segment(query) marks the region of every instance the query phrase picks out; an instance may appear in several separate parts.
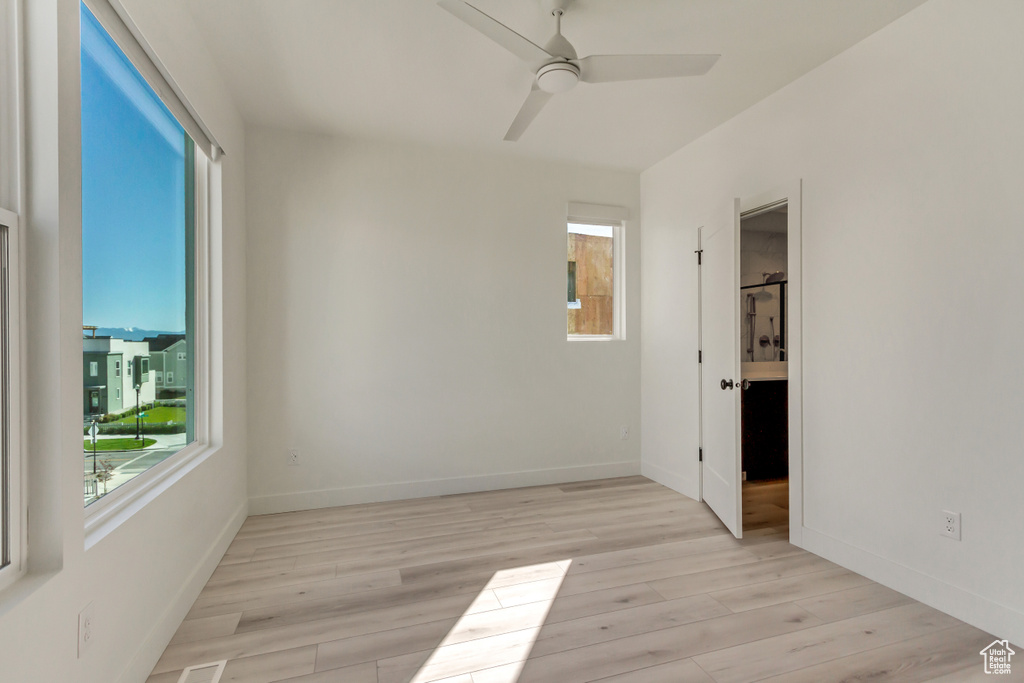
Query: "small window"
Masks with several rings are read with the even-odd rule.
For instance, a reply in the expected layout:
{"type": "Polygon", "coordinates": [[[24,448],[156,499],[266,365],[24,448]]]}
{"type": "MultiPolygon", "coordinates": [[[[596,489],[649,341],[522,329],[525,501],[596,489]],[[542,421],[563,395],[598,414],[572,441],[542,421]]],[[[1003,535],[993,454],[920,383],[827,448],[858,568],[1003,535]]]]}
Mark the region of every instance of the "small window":
{"type": "Polygon", "coordinates": [[[173,372],[168,371],[166,374],[166,380],[167,384],[169,384],[173,383],[174,379],[173,372]]]}
{"type": "Polygon", "coordinates": [[[615,298],[615,231],[613,226],[568,222],[568,335],[573,336],[609,337],[615,334],[616,303],[615,298]]]}
{"type": "Polygon", "coordinates": [[[186,353],[184,352],[178,352],[177,355],[177,359],[178,361],[182,361],[186,360],[186,353]]]}
{"type": "Polygon", "coordinates": [[[115,360],[114,365],[115,377],[121,377],[121,361],[119,360],[115,360]]]}
{"type": "Polygon", "coordinates": [[[89,362],[90,376],[93,377],[98,377],[99,372],[98,369],[98,362],[94,361],[89,362]]]}
{"type": "Polygon", "coordinates": [[[118,400],[122,399],[121,398],[121,389],[119,388],[115,388],[115,398],[118,400]]]}

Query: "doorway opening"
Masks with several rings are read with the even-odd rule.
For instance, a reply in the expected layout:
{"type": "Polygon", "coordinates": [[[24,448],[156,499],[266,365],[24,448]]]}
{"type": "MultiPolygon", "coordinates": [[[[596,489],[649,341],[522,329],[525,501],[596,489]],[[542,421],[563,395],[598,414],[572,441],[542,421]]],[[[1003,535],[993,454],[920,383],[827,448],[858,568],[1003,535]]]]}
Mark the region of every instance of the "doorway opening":
{"type": "Polygon", "coordinates": [[[766,528],[788,534],[789,520],[789,376],[787,354],[787,338],[790,328],[788,299],[789,289],[788,200],[742,212],[740,219],[739,340],[741,379],[741,518],[744,533],[766,528]]]}

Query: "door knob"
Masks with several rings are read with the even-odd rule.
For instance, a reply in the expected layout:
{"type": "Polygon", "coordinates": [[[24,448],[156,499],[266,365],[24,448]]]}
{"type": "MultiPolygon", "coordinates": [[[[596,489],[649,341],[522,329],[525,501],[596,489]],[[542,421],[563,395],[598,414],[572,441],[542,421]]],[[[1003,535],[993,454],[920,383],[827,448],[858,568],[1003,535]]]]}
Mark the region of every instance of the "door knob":
{"type": "Polygon", "coordinates": [[[748,379],[744,379],[740,382],[737,382],[736,386],[743,390],[747,390],[752,385],[748,379]]]}
{"type": "Polygon", "coordinates": [[[727,380],[722,378],[720,385],[722,390],[731,389],[734,387],[732,379],[727,380]]]}

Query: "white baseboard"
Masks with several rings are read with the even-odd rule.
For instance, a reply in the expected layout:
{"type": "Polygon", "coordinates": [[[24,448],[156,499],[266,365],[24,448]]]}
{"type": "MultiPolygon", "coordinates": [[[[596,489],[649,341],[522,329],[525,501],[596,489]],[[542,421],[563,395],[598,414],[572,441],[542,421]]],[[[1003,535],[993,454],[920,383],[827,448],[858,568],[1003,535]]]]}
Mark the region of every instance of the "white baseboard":
{"type": "Polygon", "coordinates": [[[640,474],[640,464],[637,460],[620,462],[473,476],[382,484],[256,496],[249,498],[249,511],[251,515],[265,514],[426,497],[590,480],[640,474]]]}
{"type": "Polygon", "coordinates": [[[126,668],[118,679],[119,683],[138,683],[146,680],[197,597],[213,572],[248,515],[247,506],[244,501],[231,516],[218,535],[217,539],[186,579],[170,601],[166,609],[155,619],[152,627],[126,668]]]}
{"type": "Polygon", "coordinates": [[[811,552],[981,629],[1001,638],[1005,638],[1016,644],[1024,646],[1024,614],[915,570],[843,542],[805,526],[802,530],[802,547],[811,552]]]}
{"type": "Polygon", "coordinates": [[[641,474],[646,477],[679,493],[695,500],[699,499],[699,494],[697,485],[692,479],[676,473],[667,470],[649,462],[641,462],[641,474]]]}

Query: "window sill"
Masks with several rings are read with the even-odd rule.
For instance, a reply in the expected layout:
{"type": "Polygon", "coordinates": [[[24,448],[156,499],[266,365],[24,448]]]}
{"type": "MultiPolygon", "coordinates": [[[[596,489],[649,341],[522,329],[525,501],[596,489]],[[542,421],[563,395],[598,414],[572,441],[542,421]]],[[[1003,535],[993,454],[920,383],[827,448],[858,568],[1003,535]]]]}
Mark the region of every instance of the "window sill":
{"type": "Polygon", "coordinates": [[[578,299],[572,302],[567,302],[567,309],[574,310],[581,309],[582,307],[581,301],[578,299]]]}
{"type": "Polygon", "coordinates": [[[162,462],[85,508],[85,550],[92,547],[167,489],[216,452],[220,447],[194,442],[170,458],[162,462]]]}
{"type": "Polygon", "coordinates": [[[622,341],[623,338],[613,335],[588,335],[578,334],[576,335],[568,335],[567,340],[571,342],[603,341],[622,341]]]}
{"type": "Polygon", "coordinates": [[[25,600],[60,572],[54,571],[38,573],[22,571],[13,581],[10,585],[0,590],[0,617],[4,616],[25,600]]]}

